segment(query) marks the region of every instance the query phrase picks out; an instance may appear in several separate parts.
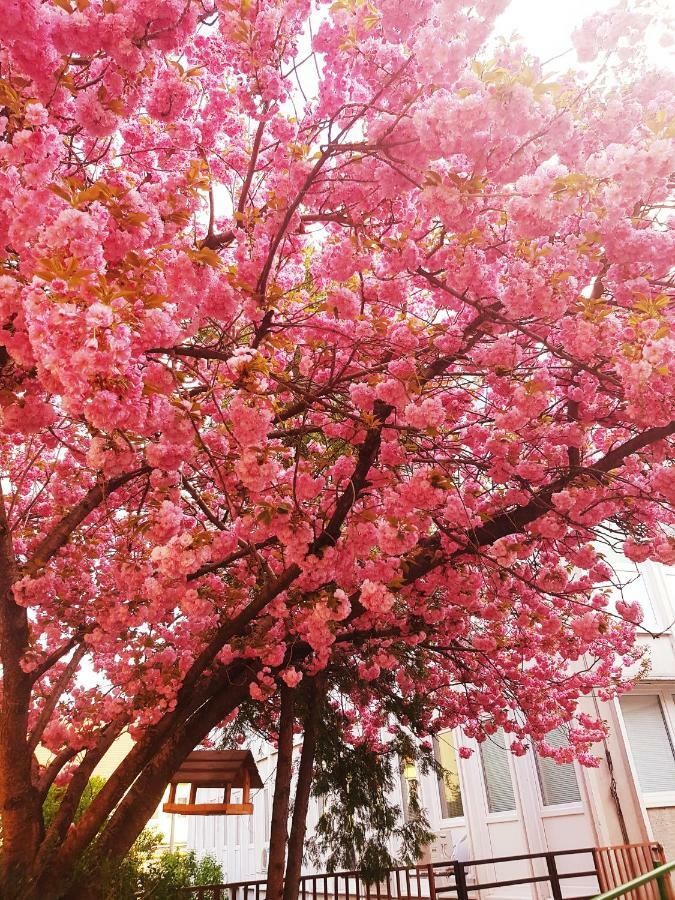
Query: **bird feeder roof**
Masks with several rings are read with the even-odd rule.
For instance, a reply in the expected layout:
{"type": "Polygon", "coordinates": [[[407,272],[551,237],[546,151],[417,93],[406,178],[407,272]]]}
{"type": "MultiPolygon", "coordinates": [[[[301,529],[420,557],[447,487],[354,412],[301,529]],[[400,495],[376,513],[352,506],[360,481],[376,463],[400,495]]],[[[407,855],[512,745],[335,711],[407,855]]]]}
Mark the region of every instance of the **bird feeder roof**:
{"type": "Polygon", "coordinates": [[[263,783],[250,750],[196,750],[189,754],[170,780],[170,784],[190,784],[200,787],[216,787],[228,784],[233,788],[243,788],[245,784],[245,772],[248,772],[248,782],[251,788],[263,788],[263,783]]]}

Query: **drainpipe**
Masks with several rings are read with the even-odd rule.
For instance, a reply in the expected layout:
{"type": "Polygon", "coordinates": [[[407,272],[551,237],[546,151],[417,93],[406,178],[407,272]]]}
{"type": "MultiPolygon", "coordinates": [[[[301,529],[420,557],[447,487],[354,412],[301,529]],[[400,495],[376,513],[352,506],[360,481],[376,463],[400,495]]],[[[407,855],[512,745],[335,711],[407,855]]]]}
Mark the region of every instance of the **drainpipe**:
{"type": "MultiPolygon", "coordinates": [[[[613,762],[606,737],[603,737],[603,743],[604,753],[610,779],[609,789],[614,805],[624,843],[628,844],[630,843],[627,826],[618,791],[618,787],[615,775],[613,762]]],[[[595,693],[591,693],[596,713],[598,720],[602,721],[602,717],[597,698],[595,693]]]]}

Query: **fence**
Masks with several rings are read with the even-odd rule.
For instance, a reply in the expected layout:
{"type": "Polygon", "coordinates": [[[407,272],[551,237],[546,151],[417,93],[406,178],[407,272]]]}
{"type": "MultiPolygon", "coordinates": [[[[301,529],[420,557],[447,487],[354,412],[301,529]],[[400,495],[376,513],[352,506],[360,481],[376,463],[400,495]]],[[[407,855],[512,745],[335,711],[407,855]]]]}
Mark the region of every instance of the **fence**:
{"type": "MultiPolygon", "coordinates": [[[[299,900],[478,900],[480,892],[490,892],[507,887],[548,884],[547,895],[556,900],[582,900],[617,887],[663,864],[665,860],[662,846],[653,842],[600,848],[589,848],[457,862],[447,861],[391,869],[380,883],[367,884],[357,871],[304,875],[301,880],[299,900]],[[503,867],[513,863],[529,868],[529,874],[483,882],[478,872],[488,866],[503,867]],[[592,879],[594,883],[592,893],[574,894],[564,891],[565,883],[574,879],[592,879]],[[583,861],[576,862],[574,857],[583,857],[583,861]]],[[[183,894],[196,900],[265,900],[265,879],[183,888],[183,894]]],[[[669,875],[660,882],[666,895],[660,894],[657,882],[652,881],[624,895],[630,900],[675,900],[669,875]]]]}
{"type": "MultiPolygon", "coordinates": [[[[662,845],[654,843],[648,843],[597,848],[593,851],[600,891],[604,894],[666,863],[662,845]]],[[[659,880],[652,880],[623,895],[633,900],[675,900],[670,874],[659,880]]]]}

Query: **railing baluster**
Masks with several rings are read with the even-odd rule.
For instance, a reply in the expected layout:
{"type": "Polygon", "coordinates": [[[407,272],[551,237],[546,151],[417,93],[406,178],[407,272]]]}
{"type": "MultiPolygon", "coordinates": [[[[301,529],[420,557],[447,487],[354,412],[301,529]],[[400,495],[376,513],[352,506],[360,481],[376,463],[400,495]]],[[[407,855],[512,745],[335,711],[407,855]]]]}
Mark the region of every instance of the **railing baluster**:
{"type": "Polygon", "coordinates": [[[458,900],[468,900],[468,894],[466,880],[466,874],[464,866],[464,863],[456,861],[453,864],[455,879],[455,884],[458,900]]]}
{"type": "Polygon", "coordinates": [[[553,900],[563,900],[560,882],[554,853],[546,853],[546,861],[551,888],[553,900]]]}
{"type": "Polygon", "coordinates": [[[427,867],[428,878],[429,884],[429,894],[430,900],[436,900],[435,872],[433,866],[430,862],[427,867]]]}

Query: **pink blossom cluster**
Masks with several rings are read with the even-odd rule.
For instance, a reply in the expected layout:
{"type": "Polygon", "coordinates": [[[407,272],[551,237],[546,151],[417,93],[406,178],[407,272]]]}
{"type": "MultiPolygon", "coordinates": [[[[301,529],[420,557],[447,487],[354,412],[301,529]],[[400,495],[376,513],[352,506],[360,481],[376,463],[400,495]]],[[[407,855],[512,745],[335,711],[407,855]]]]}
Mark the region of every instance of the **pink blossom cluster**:
{"type": "Polygon", "coordinates": [[[603,541],[620,547],[632,561],[674,562],[675,325],[672,302],[672,74],[658,73],[627,49],[656,18],[649,2],[622,2],[611,16],[594,17],[575,37],[582,61],[605,49],[609,62],[596,76],[544,65],[515,41],[493,42],[490,36],[504,0],[379,0],[369,3],[270,0],[205,8],[189,0],[92,0],[88,3],[8,0],[0,20],[0,479],[12,546],[12,604],[25,619],[23,644],[3,665],[38,674],[28,719],[35,728],[73,653],[82,653],[94,678],[78,680],[79,657],[39,739],[53,752],[86,747],[113,721],[140,738],[190,707],[185,695],[222,699],[222,721],[245,697],[266,715],[280,685],[299,687],[308,675],[331,673],[365,721],[353,738],[376,743],[392,712],[383,696],[423,697],[424,733],[461,725],[470,739],[507,729],[517,754],[533,743],[562,762],[575,757],[588,765],[601,728],[580,712],[580,699],[594,690],[609,698],[628,688],[641,656],[634,638],[642,614],[637,604],[611,601],[612,572],[601,557],[603,541]],[[569,749],[550,748],[544,736],[563,722],[569,724],[569,749]]]}

